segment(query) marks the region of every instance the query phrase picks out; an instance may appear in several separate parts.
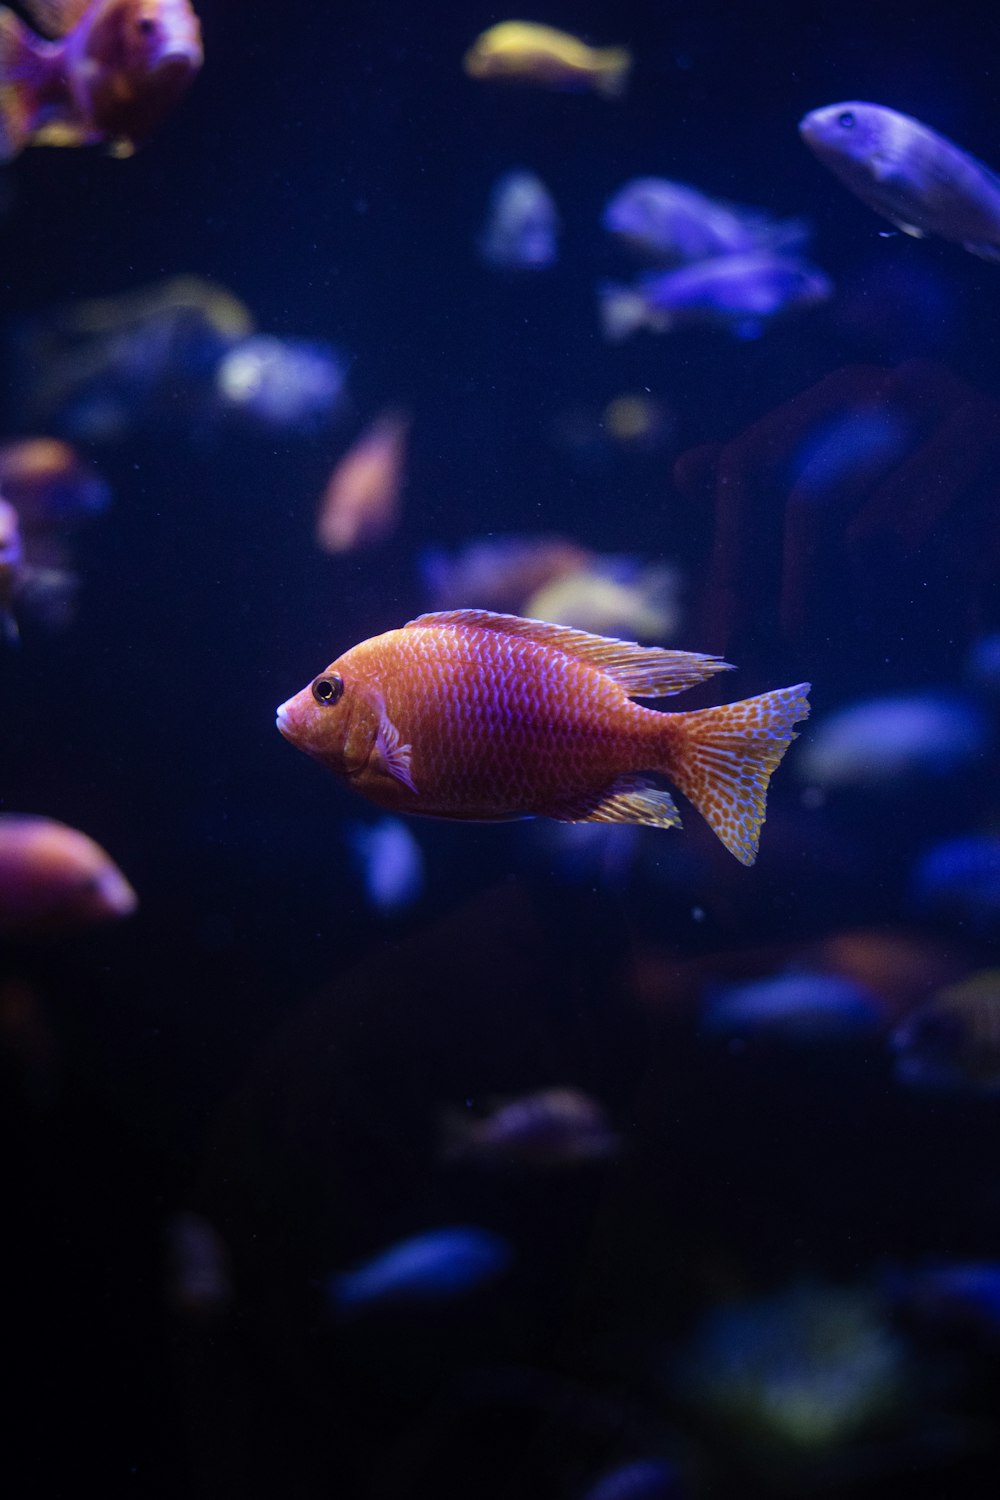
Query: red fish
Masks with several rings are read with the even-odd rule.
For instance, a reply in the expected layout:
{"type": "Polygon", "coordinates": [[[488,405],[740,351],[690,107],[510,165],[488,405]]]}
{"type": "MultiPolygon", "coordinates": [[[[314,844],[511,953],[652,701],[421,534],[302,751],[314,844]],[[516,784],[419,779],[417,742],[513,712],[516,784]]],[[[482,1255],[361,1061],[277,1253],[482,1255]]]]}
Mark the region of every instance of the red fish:
{"type": "Polygon", "coordinates": [[[670,780],[697,807],[726,847],[746,866],[755,861],[768,781],[809,709],[806,683],[740,702],[691,713],[660,713],[631,701],[673,695],[730,667],[714,656],[648,648],[516,616],[461,610],[425,616],[352,648],[277,711],[277,727],[284,736],[383,808],[444,818],[493,821],[541,815],[562,821],[640,823],[667,828],[681,825],[678,810],[660,779],[670,780]]]}
{"type": "Polygon", "coordinates": [[[188,0],[23,0],[24,8],[51,41],[37,35],[9,9],[0,7],[0,161],[14,159],[26,145],[78,146],[109,142],[114,155],[127,157],[155,131],[189,85],[203,62],[200,24],[188,0]]]}

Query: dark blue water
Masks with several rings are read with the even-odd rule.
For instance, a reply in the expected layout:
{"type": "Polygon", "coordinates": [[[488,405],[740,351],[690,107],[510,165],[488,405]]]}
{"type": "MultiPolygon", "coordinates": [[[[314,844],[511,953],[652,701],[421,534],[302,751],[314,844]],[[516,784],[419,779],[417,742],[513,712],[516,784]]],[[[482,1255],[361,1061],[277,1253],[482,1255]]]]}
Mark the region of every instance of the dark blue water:
{"type": "MultiPolygon", "coordinates": [[[[136,917],[77,940],[0,950],[0,978],[24,980],[36,999],[36,1043],[3,1039],[8,1426],[35,1493],[165,1496],[575,1497],[618,1462],[666,1455],[690,1495],[968,1496],[992,1493],[998,1451],[996,1338],[883,1316],[899,1348],[900,1397],[856,1435],[801,1450],[699,1404],[682,1357],[712,1309],[811,1282],[871,1290],[888,1265],[1000,1257],[996,1098],[901,1088],[882,1034],[822,1048],[706,1041],[696,1022],[705,985],[825,962],[843,934],[890,935],[884,1023],[938,987],[995,963],[995,930],[916,911],[909,895],[912,863],[933,840],[997,827],[996,739],[956,772],[876,794],[858,788],[810,799],[790,757],[777,774],[756,868],[743,871],[689,810],[683,834],[643,830],[625,873],[573,875],[530,825],[417,825],[427,884],[406,913],[384,917],[367,902],[344,832],[367,809],[275,733],[273,709],[350,645],[422,612],[418,551],[492,533],[565,533],[597,551],[674,561],[686,581],[681,648],[724,652],[740,674],[690,696],[693,708],[811,679],[813,726],[853,699],[961,687],[970,643],[1000,624],[998,269],[953,245],[898,235],[835,182],[797,139],[803,112],[841,98],[873,99],[917,116],[997,166],[999,22],[971,4],[914,15],[906,7],[557,4],[534,16],[635,53],[634,81],[624,102],[476,85],[461,74],[462,52],[501,13],[455,4],[337,6],[200,1],[207,63],[190,95],[149,147],[124,164],[92,151],[29,151],[8,170],[0,315],[7,330],[56,306],[193,272],[232,289],[267,332],[326,340],[345,352],[352,405],[339,424],[302,436],[152,422],[112,445],[81,445],[109,480],[115,502],[74,544],[82,584],[77,622],[61,635],[30,628],[0,662],[0,808],[58,817],[106,845],[140,893],[136,917]],[[605,344],[595,316],[594,283],[622,270],[598,224],[606,198],[629,177],[657,173],[815,225],[811,254],[837,284],[835,299],[744,342],[712,329],[605,344]],[[441,1166],[436,1111],[569,1082],[603,1100],[627,1144],[618,1160],[553,1176],[441,1166]],[[496,1231],[517,1248],[512,1274],[472,1299],[337,1325],[323,1305],[324,1277],[417,1230],[466,1222],[496,1231]],[[362,424],[390,403],[414,414],[403,525],[382,549],[331,560],[312,545],[315,502],[332,464],[362,424]],[[791,504],[801,444],[865,401],[898,415],[905,442],[890,492],[856,525],[870,494],[837,487],[815,525],[791,504]],[[473,243],[495,177],[520,164],[546,180],[563,218],[560,264],[533,277],[501,277],[477,262],[473,243]],[[675,437],[649,453],[568,449],[552,436],[563,414],[648,389],[672,410],[675,437]],[[207,1318],[170,1300],[164,1251],[170,1223],[185,1210],[205,1216],[229,1249],[233,1299],[207,1318]]],[[[4,439],[22,434],[16,357],[4,369],[4,439]]]]}

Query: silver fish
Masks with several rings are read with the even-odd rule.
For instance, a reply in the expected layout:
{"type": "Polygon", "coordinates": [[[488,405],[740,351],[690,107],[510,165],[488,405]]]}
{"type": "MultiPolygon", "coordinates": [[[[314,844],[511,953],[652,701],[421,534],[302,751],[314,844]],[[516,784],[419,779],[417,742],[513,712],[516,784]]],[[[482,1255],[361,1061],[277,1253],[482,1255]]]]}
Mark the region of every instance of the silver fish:
{"type": "Polygon", "coordinates": [[[632,179],[614,194],[604,209],[602,226],[642,257],[662,266],[686,264],[716,256],[766,249],[774,251],[800,249],[810,232],[803,220],[777,221],[761,210],[716,200],[687,185],[655,177],[632,179]]]}
{"type": "Polygon", "coordinates": [[[907,234],[918,237],[934,235],[962,244],[969,252],[988,260],[1000,260],[1000,179],[982,162],[916,119],[873,103],[850,101],[821,108],[806,115],[799,125],[800,135],[817,156],[862,201],[907,234]]]}

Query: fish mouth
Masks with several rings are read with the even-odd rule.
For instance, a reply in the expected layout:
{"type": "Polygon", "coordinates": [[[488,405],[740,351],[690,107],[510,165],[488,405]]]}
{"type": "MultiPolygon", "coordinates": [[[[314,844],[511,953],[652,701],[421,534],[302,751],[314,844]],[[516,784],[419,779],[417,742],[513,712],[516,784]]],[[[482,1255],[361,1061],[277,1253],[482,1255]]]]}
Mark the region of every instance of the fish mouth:
{"type": "Polygon", "coordinates": [[[818,116],[819,112],[814,111],[806,114],[799,122],[798,129],[800,137],[808,143],[812,143],[820,138],[822,130],[822,124],[818,116]]]}
{"type": "Polygon", "coordinates": [[[291,740],[293,729],[287,703],[278,707],[276,711],[276,727],[285,739],[291,740]]]}

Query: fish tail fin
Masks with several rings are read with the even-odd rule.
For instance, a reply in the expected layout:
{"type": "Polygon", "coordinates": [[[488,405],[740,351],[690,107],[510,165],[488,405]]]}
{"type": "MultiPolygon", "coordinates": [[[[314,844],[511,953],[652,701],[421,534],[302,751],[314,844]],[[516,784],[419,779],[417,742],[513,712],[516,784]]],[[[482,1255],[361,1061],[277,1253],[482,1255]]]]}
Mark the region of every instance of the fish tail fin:
{"type": "Polygon", "coordinates": [[[714,832],[739,861],[749,867],[756,859],[760,829],[765,819],[767,783],[795,736],[794,725],[809,716],[808,682],[727,705],[691,713],[670,715],[667,721],[670,736],[669,763],[662,769],[707,820],[714,832]]]}
{"type": "Polygon", "coordinates": [[[0,7],[0,162],[10,161],[18,155],[31,138],[37,119],[40,88],[46,77],[45,62],[39,50],[39,44],[30,28],[7,7],[0,7]]]}
{"type": "Polygon", "coordinates": [[[595,87],[603,97],[614,99],[622,97],[625,93],[632,64],[632,55],[626,48],[616,47],[600,49],[597,61],[597,70],[595,76],[595,87]]]}
{"type": "Polygon", "coordinates": [[[647,304],[640,291],[618,283],[604,283],[598,290],[600,321],[603,333],[606,339],[612,342],[620,342],[644,326],[649,321],[647,304]]]}

